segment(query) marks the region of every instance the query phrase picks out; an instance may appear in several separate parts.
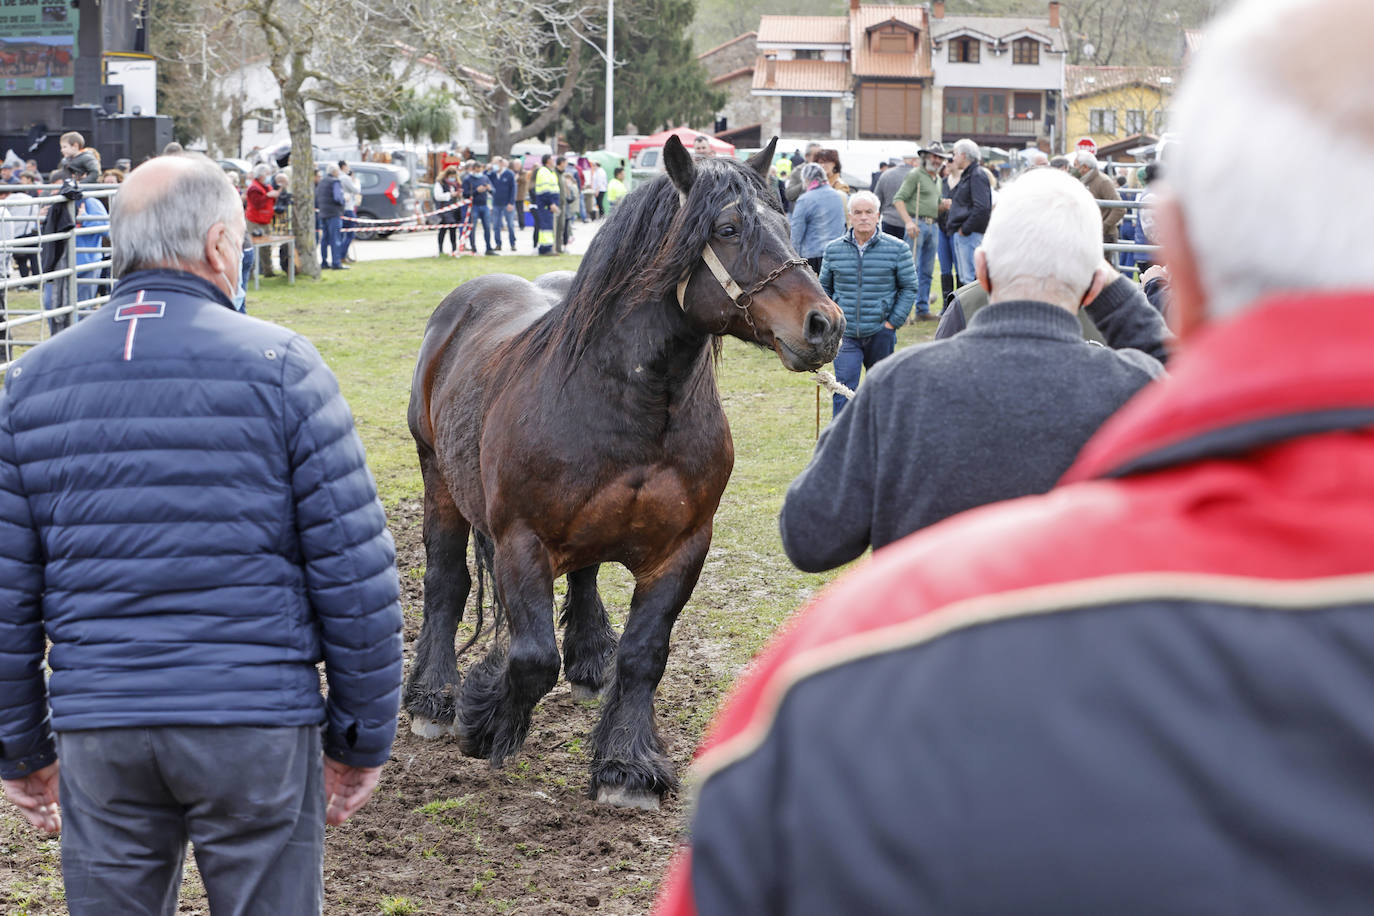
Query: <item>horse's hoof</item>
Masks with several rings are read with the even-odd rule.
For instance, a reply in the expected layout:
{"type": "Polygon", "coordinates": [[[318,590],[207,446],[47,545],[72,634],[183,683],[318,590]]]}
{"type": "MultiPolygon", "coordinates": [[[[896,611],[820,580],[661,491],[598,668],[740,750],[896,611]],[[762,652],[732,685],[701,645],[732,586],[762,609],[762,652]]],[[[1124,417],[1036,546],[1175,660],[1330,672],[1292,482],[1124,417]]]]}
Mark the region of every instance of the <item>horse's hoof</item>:
{"type": "Polygon", "coordinates": [[[432,740],[456,733],[454,722],[443,722],[412,714],[410,730],[413,734],[423,739],[432,740]]]}
{"type": "Polygon", "coordinates": [[[605,688],[594,689],[582,684],[572,683],[570,686],[572,699],[576,702],[585,702],[597,700],[603,696],[605,688]]]}
{"type": "Polygon", "coordinates": [[[656,792],[631,790],[622,785],[608,786],[604,785],[598,788],[596,799],[597,803],[611,805],[617,807],[633,808],[656,811],[661,808],[661,796],[656,792]]]}

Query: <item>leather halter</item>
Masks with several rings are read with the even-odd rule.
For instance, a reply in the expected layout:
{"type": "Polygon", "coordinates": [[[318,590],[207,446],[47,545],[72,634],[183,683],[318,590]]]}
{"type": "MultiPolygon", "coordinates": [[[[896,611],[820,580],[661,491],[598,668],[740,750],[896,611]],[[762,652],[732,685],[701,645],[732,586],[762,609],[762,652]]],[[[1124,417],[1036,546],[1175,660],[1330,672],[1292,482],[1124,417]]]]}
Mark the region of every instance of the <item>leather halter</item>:
{"type": "MultiPolygon", "coordinates": [[[[807,261],[799,257],[788,258],[750,289],[746,291],[735,281],[714,251],[709,241],[702,250],[701,258],[736,307],[742,311],[747,322],[752,330],[756,330],[749,310],[754,296],[775,280],[789,268],[806,265],[807,261]]],[[[677,300],[681,309],[685,312],[685,290],[693,274],[690,270],[677,286],[677,300]]]]}

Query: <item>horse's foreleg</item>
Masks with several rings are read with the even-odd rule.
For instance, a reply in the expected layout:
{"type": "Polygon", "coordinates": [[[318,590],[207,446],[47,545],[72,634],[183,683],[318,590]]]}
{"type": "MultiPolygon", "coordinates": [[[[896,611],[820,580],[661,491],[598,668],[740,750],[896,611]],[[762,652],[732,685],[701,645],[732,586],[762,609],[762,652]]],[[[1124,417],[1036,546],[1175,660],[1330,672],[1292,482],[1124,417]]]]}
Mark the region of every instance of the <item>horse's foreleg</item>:
{"type": "Polygon", "coordinates": [[[617,636],[607,617],[606,611],[597,589],[598,564],[568,574],[568,589],[561,615],[561,622],[564,626],[564,673],[571,686],[574,699],[591,699],[598,695],[607,683],[610,663],[616,652],[617,636]]]}
{"type": "Polygon", "coordinates": [[[677,788],[674,764],[665,756],[655,723],[654,696],[665,668],[673,624],[697,582],[711,540],[710,526],[695,532],[671,562],[651,578],[637,581],[629,616],[622,634],[616,661],[616,676],[608,692],[601,717],[593,733],[593,756],[590,795],[598,801],[623,806],[658,808],[662,795],[677,788]]]}
{"type": "Polygon", "coordinates": [[[422,470],[425,482],[423,533],[426,557],[424,584],[424,618],[405,692],[405,704],[412,717],[411,731],[422,737],[433,738],[449,730],[454,719],[460,677],[456,664],[455,636],[471,586],[471,578],[465,558],[470,525],[459,513],[432,463],[422,457],[422,470]]]}
{"type": "Polygon", "coordinates": [[[552,620],[553,578],[546,551],[534,534],[523,531],[506,537],[496,545],[494,563],[496,592],[505,609],[509,628],[509,648],[504,651],[497,648],[469,672],[462,689],[457,725],[460,747],[468,756],[487,757],[497,767],[520,748],[527,735],[533,706],[556,684],[560,663],[552,620]]]}

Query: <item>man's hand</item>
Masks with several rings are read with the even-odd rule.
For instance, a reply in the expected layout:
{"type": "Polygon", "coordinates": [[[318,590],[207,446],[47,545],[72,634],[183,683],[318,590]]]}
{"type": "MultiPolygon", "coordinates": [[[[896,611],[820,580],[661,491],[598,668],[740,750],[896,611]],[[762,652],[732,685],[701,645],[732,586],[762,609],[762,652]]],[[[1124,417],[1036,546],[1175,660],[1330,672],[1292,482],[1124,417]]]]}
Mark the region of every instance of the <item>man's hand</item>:
{"type": "Polygon", "coordinates": [[[1109,262],[1104,258],[1095,271],[1088,291],[1083,300],[1084,305],[1093,303],[1106,287],[1123,275],[1109,262]]]}
{"type": "Polygon", "coordinates": [[[58,834],[61,829],[61,816],[59,798],[59,762],[55,762],[21,779],[3,780],[3,795],[17,806],[32,825],[50,834],[58,834]]]}
{"type": "Polygon", "coordinates": [[[374,793],[382,767],[356,767],[345,765],[325,756],[323,760],[324,770],[324,785],[327,802],[326,823],[333,826],[341,825],[367,802],[374,793]]]}
{"type": "Polygon", "coordinates": [[[889,321],[884,321],[884,329],[895,330],[895,326],[889,321]]]}
{"type": "Polygon", "coordinates": [[[1154,264],[1142,274],[1140,280],[1142,285],[1154,279],[1168,279],[1168,272],[1166,267],[1161,264],[1154,264]]]}
{"type": "Polygon", "coordinates": [[[560,207],[556,204],[551,204],[550,209],[552,213],[556,214],[560,212],[560,207]]]}
{"type": "Polygon", "coordinates": [[[515,209],[513,204],[508,204],[505,209],[508,211],[512,211],[515,209]]]}
{"type": "Polygon", "coordinates": [[[905,228],[908,233],[915,233],[917,230],[917,225],[914,220],[908,219],[905,223],[905,228]]]}

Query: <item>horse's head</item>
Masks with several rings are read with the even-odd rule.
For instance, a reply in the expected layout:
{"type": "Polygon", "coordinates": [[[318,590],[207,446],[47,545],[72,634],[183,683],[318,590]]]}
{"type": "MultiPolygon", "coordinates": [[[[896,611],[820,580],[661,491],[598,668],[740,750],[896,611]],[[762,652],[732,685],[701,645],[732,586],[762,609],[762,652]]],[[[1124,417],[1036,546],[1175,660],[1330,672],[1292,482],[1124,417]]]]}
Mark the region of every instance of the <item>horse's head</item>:
{"type": "Polygon", "coordinates": [[[812,271],[791,246],[789,226],[774,189],[766,182],[777,139],[743,164],[731,159],[693,159],[676,137],[670,137],[664,149],[665,169],[683,204],[676,235],[690,250],[675,295],[687,321],[708,333],[729,334],[774,350],[788,370],[813,370],[831,361],[839,349],[845,324],[842,312],[825,294],[812,271]]]}

